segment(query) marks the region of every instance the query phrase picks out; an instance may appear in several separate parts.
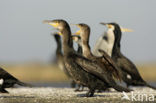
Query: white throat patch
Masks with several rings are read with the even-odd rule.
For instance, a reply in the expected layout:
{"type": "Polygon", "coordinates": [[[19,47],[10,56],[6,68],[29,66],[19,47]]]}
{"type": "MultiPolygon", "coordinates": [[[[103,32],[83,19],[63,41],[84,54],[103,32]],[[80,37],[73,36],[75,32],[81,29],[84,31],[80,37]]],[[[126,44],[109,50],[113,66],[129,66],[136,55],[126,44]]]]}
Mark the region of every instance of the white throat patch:
{"type": "Polygon", "coordinates": [[[105,51],[109,56],[112,56],[112,51],[114,44],[115,38],[114,34],[113,29],[108,29],[107,32],[103,33],[105,34],[101,36],[97,41],[95,45],[93,50],[93,54],[97,56],[102,56],[99,52],[98,50],[100,49],[105,51]],[[106,37],[106,39],[103,38],[106,37]]]}

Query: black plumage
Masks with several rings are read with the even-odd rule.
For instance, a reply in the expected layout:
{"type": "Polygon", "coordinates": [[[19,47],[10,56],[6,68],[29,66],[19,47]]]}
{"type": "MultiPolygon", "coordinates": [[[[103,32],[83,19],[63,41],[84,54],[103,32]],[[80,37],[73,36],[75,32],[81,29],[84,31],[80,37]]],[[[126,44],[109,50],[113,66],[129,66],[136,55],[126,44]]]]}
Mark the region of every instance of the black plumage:
{"type": "MultiPolygon", "coordinates": [[[[76,92],[81,91],[85,90],[84,89],[84,86],[80,85],[77,85],[77,88],[75,90],[76,92]]],[[[77,52],[78,54],[82,55],[82,48],[80,44],[78,43],[76,44],[78,44],[77,47],[78,45],[77,52]]],[[[72,37],[73,40],[78,42],[79,41],[80,41],[80,37],[78,35],[77,37],[73,36],[72,37]]]]}
{"type": "MultiPolygon", "coordinates": [[[[90,71],[90,72],[99,73],[98,76],[103,76],[101,77],[106,79],[104,79],[107,84],[111,87],[117,90],[118,91],[122,91],[122,89],[120,89],[124,87],[122,87],[121,86],[119,90],[119,85],[116,84],[114,79],[112,78],[115,77],[116,79],[120,79],[120,76],[118,72],[119,72],[118,69],[118,68],[111,58],[105,53],[105,54],[102,55],[104,56],[98,57],[94,56],[91,52],[89,45],[90,28],[87,24],[82,24],[84,23],[80,24],[76,24],[80,29],[80,35],[81,41],[80,43],[82,47],[83,55],[85,57],[89,59],[96,64],[102,68],[97,69],[96,67],[96,69],[92,69],[92,71],[90,71]]],[[[125,90],[127,89],[128,92],[128,89],[126,88],[124,88],[125,90]]],[[[90,68],[92,68],[91,66],[90,68]]]]}
{"type": "MultiPolygon", "coordinates": [[[[93,96],[96,89],[103,90],[104,90],[109,87],[111,87],[106,81],[104,77],[105,76],[101,74],[101,69],[99,65],[77,53],[73,48],[73,42],[71,37],[71,33],[69,25],[66,21],[62,20],[55,20],[49,21],[47,20],[43,22],[51,25],[57,29],[59,30],[60,34],[62,34],[62,38],[63,42],[62,41],[64,56],[65,65],[68,71],[77,84],[79,84],[85,86],[89,88],[89,92],[85,95],[89,96],[93,96]],[[100,71],[96,71],[96,70],[100,70],[100,71]]],[[[118,89],[121,91],[130,91],[129,89],[121,88],[119,87],[118,89]]]]}
{"type": "MultiPolygon", "coordinates": [[[[122,77],[123,81],[127,84],[127,88],[129,86],[147,86],[151,88],[156,89],[156,88],[150,85],[145,81],[144,81],[139,72],[137,68],[134,63],[121,53],[120,48],[121,48],[121,44],[120,43],[122,34],[120,26],[116,23],[108,23],[106,24],[114,26],[114,30],[113,30],[115,38],[114,45],[112,51],[112,58],[120,69],[122,70],[122,77]]],[[[104,24],[106,25],[105,22],[104,24]]]]}
{"type": "Polygon", "coordinates": [[[8,91],[4,89],[6,88],[10,88],[14,86],[16,84],[20,85],[21,86],[26,86],[31,87],[32,85],[22,82],[10,74],[6,71],[4,69],[0,68],[0,82],[1,80],[0,87],[0,92],[3,93],[8,93],[8,91]]]}
{"type": "Polygon", "coordinates": [[[69,79],[70,79],[71,83],[71,87],[74,88],[76,87],[76,84],[72,79],[68,71],[67,72],[67,68],[65,66],[63,57],[62,48],[61,42],[61,38],[58,33],[54,33],[53,35],[55,39],[57,46],[56,51],[56,55],[57,59],[56,57],[58,67],[63,71],[64,71],[64,72],[69,79]]]}

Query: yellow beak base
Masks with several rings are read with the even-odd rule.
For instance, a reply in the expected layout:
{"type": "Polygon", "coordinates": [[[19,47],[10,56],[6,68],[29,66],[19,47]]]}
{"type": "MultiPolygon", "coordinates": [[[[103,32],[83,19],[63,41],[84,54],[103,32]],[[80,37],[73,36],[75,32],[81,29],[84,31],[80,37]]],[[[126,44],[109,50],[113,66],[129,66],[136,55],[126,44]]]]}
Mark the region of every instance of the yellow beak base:
{"type": "Polygon", "coordinates": [[[59,23],[52,22],[51,20],[44,20],[43,23],[48,24],[56,28],[59,26],[59,23]]]}
{"type": "Polygon", "coordinates": [[[80,35],[81,31],[79,30],[74,34],[76,35],[80,35]]]}
{"type": "Polygon", "coordinates": [[[57,23],[47,23],[50,25],[56,28],[60,25],[57,23]]]}

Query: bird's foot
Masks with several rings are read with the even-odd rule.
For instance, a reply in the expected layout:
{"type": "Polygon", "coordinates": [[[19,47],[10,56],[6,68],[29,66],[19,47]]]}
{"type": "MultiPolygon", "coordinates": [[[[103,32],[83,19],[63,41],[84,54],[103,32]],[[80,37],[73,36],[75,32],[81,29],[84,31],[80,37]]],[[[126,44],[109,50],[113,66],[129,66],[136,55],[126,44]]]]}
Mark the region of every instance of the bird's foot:
{"type": "Polygon", "coordinates": [[[94,90],[90,90],[86,93],[86,97],[93,97],[94,95],[95,90],[94,92],[94,90]]]}
{"type": "Polygon", "coordinates": [[[81,88],[77,88],[73,91],[78,92],[83,91],[79,89],[81,88]]]}
{"type": "Polygon", "coordinates": [[[8,91],[4,89],[0,89],[0,93],[10,93],[8,91]]]}
{"type": "Polygon", "coordinates": [[[86,95],[86,97],[93,97],[94,94],[89,92],[87,92],[86,95]]]}
{"type": "Polygon", "coordinates": [[[84,88],[82,85],[80,88],[80,86],[74,90],[76,91],[74,92],[81,92],[85,89],[84,88]]]}
{"type": "Polygon", "coordinates": [[[76,87],[76,83],[73,81],[70,83],[71,87],[71,88],[75,88],[76,87]]]}

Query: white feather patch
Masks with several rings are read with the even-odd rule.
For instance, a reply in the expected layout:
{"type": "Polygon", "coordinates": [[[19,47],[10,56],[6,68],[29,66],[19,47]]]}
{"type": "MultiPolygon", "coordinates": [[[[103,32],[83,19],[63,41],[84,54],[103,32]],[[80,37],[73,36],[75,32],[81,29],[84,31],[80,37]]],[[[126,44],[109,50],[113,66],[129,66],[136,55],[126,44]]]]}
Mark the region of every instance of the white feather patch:
{"type": "Polygon", "coordinates": [[[131,77],[128,73],[127,78],[130,79],[131,79],[131,77]]]}
{"type": "Polygon", "coordinates": [[[112,51],[115,39],[114,33],[112,29],[108,29],[108,31],[104,33],[105,34],[101,36],[97,41],[95,45],[93,50],[93,54],[96,56],[102,56],[101,53],[100,54],[98,50],[100,49],[103,50],[110,56],[112,56],[112,51]],[[108,40],[103,39],[104,36],[107,37],[108,40]]]}
{"type": "Polygon", "coordinates": [[[4,81],[3,79],[0,79],[0,85],[2,85],[4,81]]]}

